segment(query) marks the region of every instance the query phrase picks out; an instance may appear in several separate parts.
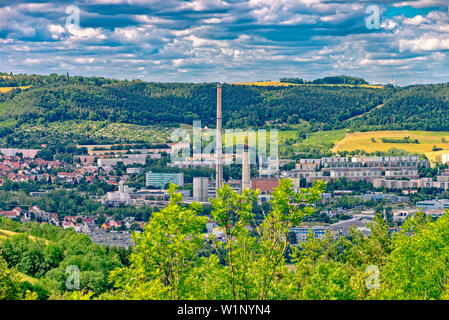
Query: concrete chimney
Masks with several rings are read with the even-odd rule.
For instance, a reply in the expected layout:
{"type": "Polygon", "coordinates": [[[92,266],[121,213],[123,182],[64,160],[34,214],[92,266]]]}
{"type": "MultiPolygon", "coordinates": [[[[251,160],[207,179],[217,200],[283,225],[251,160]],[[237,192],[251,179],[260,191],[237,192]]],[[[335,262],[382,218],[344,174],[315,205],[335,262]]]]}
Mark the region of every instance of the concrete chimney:
{"type": "Polygon", "coordinates": [[[248,136],[245,136],[245,141],[243,154],[242,167],[242,192],[246,189],[251,189],[250,172],[249,154],[248,149],[248,136]]]}
{"type": "Polygon", "coordinates": [[[216,149],[216,190],[222,187],[223,181],[223,171],[222,148],[222,88],[219,83],[217,86],[217,118],[216,149]]]}

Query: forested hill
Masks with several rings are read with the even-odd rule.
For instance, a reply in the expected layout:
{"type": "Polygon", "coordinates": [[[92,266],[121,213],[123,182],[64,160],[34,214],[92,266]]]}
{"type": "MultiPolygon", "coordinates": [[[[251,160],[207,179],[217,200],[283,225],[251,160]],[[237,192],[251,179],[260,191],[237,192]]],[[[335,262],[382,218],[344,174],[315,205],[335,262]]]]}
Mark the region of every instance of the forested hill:
{"type": "Polygon", "coordinates": [[[437,85],[421,85],[408,87],[398,91],[390,98],[386,99],[384,106],[376,109],[350,122],[349,126],[358,130],[380,130],[384,129],[393,130],[397,129],[414,130],[422,130],[445,131],[449,131],[449,84],[441,84],[437,85]]]}
{"type": "MultiPolygon", "coordinates": [[[[18,126],[22,124],[74,120],[105,120],[117,122],[146,125],[175,125],[179,123],[192,124],[192,120],[201,120],[203,125],[214,126],[215,121],[216,91],[216,83],[159,83],[135,81],[121,81],[96,77],[71,77],[67,75],[40,76],[36,75],[12,75],[2,74],[0,78],[0,121],[4,124],[18,126]]],[[[301,119],[310,122],[313,128],[331,129],[349,127],[356,129],[380,128],[449,130],[448,85],[432,85],[395,88],[388,86],[377,88],[363,85],[362,79],[357,81],[362,85],[352,86],[342,86],[320,83],[327,82],[325,78],[312,85],[271,86],[239,85],[223,84],[223,114],[224,126],[228,128],[237,127],[264,126],[276,123],[296,123],[301,119]],[[374,108],[382,104],[382,108],[374,108]]],[[[349,83],[350,78],[344,77],[345,83],[349,83]]]]}
{"type": "MultiPolygon", "coordinates": [[[[1,120],[5,121],[13,119],[21,123],[37,123],[80,119],[95,120],[105,120],[137,124],[170,124],[183,123],[192,124],[192,120],[201,120],[204,125],[214,125],[216,113],[216,84],[210,83],[193,84],[189,83],[147,83],[139,81],[120,81],[101,78],[95,78],[60,76],[14,76],[10,77],[5,75],[0,80],[0,87],[32,86],[25,90],[13,90],[1,95],[1,120]]],[[[271,87],[232,85],[223,85],[223,119],[226,127],[237,127],[260,126],[275,122],[283,123],[287,122],[294,123],[302,119],[313,123],[320,122],[324,123],[323,129],[341,127],[344,120],[362,114],[383,102],[394,90],[362,87],[312,86],[276,86],[271,87]]]]}

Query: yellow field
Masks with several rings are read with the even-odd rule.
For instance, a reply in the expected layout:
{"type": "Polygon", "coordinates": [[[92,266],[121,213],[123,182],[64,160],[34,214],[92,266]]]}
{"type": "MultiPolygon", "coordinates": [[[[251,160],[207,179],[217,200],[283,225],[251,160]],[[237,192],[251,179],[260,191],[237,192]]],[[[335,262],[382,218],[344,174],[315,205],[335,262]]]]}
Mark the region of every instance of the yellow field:
{"type": "Polygon", "coordinates": [[[382,88],[385,86],[379,85],[361,85],[339,84],[302,84],[288,83],[277,81],[260,81],[258,82],[240,82],[230,83],[228,84],[235,85],[245,85],[266,86],[315,86],[346,87],[357,87],[376,88],[382,88]]]}
{"type": "MultiPolygon", "coordinates": [[[[7,230],[0,229],[0,239],[5,239],[5,238],[17,235],[19,235],[19,233],[7,230]]],[[[49,240],[44,239],[35,237],[30,235],[28,235],[28,238],[37,241],[44,241],[44,243],[48,244],[49,242],[49,240]]]]}
{"type": "Polygon", "coordinates": [[[5,238],[15,235],[19,234],[18,233],[6,230],[4,230],[0,229],[0,240],[1,238],[5,238]]]}
{"type": "Polygon", "coordinates": [[[31,85],[27,86],[23,86],[15,87],[0,87],[0,93],[5,93],[17,88],[22,89],[22,90],[27,89],[31,87],[31,85]]]}
{"type": "Polygon", "coordinates": [[[232,85],[246,85],[265,86],[296,86],[301,84],[287,83],[286,83],[278,81],[260,81],[258,82],[243,82],[229,83],[232,85]]]}
{"type": "Polygon", "coordinates": [[[449,153],[449,132],[419,131],[371,131],[367,132],[363,132],[349,133],[341,140],[337,142],[332,150],[334,152],[345,151],[364,150],[369,153],[377,151],[387,151],[392,148],[402,149],[412,153],[419,153],[424,154],[432,161],[441,161],[441,154],[445,153],[449,153]],[[383,143],[381,139],[384,138],[394,138],[399,139],[409,137],[413,140],[418,139],[420,144],[408,143],[383,143]],[[440,151],[432,151],[433,146],[444,149],[440,151]],[[373,137],[376,142],[371,141],[373,137]],[[447,142],[442,142],[443,138],[447,142]]]}

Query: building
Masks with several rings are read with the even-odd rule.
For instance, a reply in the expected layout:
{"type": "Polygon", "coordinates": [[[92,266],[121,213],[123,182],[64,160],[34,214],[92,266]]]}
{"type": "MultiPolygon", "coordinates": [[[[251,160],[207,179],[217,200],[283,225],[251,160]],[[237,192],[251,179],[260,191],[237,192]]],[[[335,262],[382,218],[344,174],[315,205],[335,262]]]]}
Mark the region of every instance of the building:
{"type": "Polygon", "coordinates": [[[427,209],[449,209],[449,199],[433,199],[435,200],[430,200],[420,201],[416,203],[416,205],[418,208],[427,209]]]}
{"type": "Polygon", "coordinates": [[[298,243],[301,242],[305,242],[307,241],[307,237],[310,232],[312,232],[314,238],[320,239],[325,235],[326,231],[326,227],[322,226],[316,226],[312,227],[299,227],[291,228],[289,231],[295,235],[298,243]]]}
{"type": "Polygon", "coordinates": [[[143,171],[144,170],[140,167],[136,167],[134,168],[127,168],[126,172],[128,173],[126,174],[137,174],[137,175],[142,173],[143,171]]]}
{"type": "Polygon", "coordinates": [[[8,218],[14,219],[15,218],[19,218],[21,214],[22,210],[20,207],[17,207],[10,211],[0,211],[0,216],[2,216],[8,218]]]}
{"type": "Polygon", "coordinates": [[[124,185],[123,181],[120,181],[118,191],[112,192],[108,192],[105,196],[103,203],[108,206],[117,206],[121,204],[122,203],[126,205],[134,204],[134,200],[131,198],[130,193],[135,189],[131,188],[130,188],[126,185],[124,185]]]}
{"type": "Polygon", "coordinates": [[[399,179],[405,177],[405,178],[414,179],[418,179],[419,177],[418,170],[414,168],[412,169],[402,169],[386,170],[385,173],[385,177],[395,179],[399,179]]]}
{"type": "Polygon", "coordinates": [[[415,208],[397,208],[399,209],[394,209],[392,212],[393,217],[393,221],[404,221],[409,217],[413,217],[417,211],[417,209],[415,208]]]}
{"type": "Polygon", "coordinates": [[[203,202],[207,201],[208,197],[209,179],[206,177],[194,177],[193,180],[193,199],[194,201],[203,202]]]}
{"type": "Polygon", "coordinates": [[[0,151],[1,154],[8,157],[13,157],[19,154],[21,154],[23,158],[30,158],[32,159],[36,157],[38,152],[41,150],[37,149],[23,149],[5,148],[1,148],[0,151]]]}
{"type": "Polygon", "coordinates": [[[382,171],[380,170],[372,170],[360,168],[360,169],[337,170],[330,170],[330,174],[331,180],[340,179],[344,178],[349,181],[357,181],[362,180],[369,181],[382,176],[382,171]]]}
{"type": "Polygon", "coordinates": [[[152,157],[150,158],[156,157],[160,158],[160,154],[153,155],[137,154],[127,154],[125,158],[125,156],[118,158],[99,158],[97,161],[97,165],[100,167],[111,167],[118,164],[120,162],[121,162],[125,165],[142,164],[143,166],[146,162],[147,155],[148,156],[152,157]]]}
{"type": "MultiPolygon", "coordinates": [[[[328,181],[333,181],[339,179],[345,179],[349,181],[358,181],[362,180],[374,183],[375,179],[380,187],[388,187],[389,184],[394,185],[398,185],[402,188],[413,188],[413,184],[402,187],[403,183],[397,183],[383,182],[380,180],[389,181],[387,180],[401,181],[405,179],[412,180],[416,180],[419,178],[418,169],[422,167],[427,167],[430,163],[426,160],[422,160],[417,156],[378,157],[368,157],[361,156],[352,158],[344,157],[324,157],[320,159],[300,159],[292,171],[283,172],[283,176],[305,179],[309,183],[319,180],[328,181]]],[[[442,181],[449,181],[449,174],[448,177],[442,178],[442,181]]],[[[439,188],[444,188],[441,186],[435,186],[439,188]]]]}
{"type": "Polygon", "coordinates": [[[374,179],[372,183],[375,188],[381,188],[383,187],[389,189],[418,189],[423,187],[427,187],[426,181],[427,182],[432,182],[430,178],[425,178],[410,180],[392,180],[381,178],[377,178],[379,179],[374,179]]]}
{"type": "Polygon", "coordinates": [[[345,236],[349,235],[350,233],[351,228],[355,228],[356,230],[360,230],[363,232],[372,218],[365,215],[361,215],[354,218],[340,221],[329,226],[329,229],[334,232],[338,234],[338,235],[345,236]]]}
{"type": "Polygon", "coordinates": [[[151,172],[151,171],[146,173],[146,187],[151,186],[159,188],[165,188],[166,184],[172,183],[179,186],[183,186],[184,184],[184,175],[181,171],[181,173],[167,173],[151,172]]]}
{"type": "Polygon", "coordinates": [[[409,208],[411,207],[394,209],[392,213],[393,215],[393,221],[404,221],[410,217],[414,217],[417,212],[421,210],[426,216],[430,216],[434,218],[438,218],[442,216],[446,211],[448,200],[443,198],[444,202],[438,203],[438,200],[427,201],[421,201],[421,205],[416,208],[409,208]],[[435,201],[435,208],[431,205],[433,201],[435,201]]]}
{"type": "Polygon", "coordinates": [[[75,160],[79,160],[80,163],[84,165],[86,164],[93,165],[95,163],[96,157],[91,155],[75,155],[74,158],[75,160]]]}
{"type": "Polygon", "coordinates": [[[377,192],[371,193],[373,192],[368,192],[368,193],[358,196],[359,197],[366,201],[379,201],[383,200],[390,203],[399,202],[405,202],[409,201],[410,198],[407,196],[397,196],[399,195],[385,193],[377,192]]]}
{"type": "Polygon", "coordinates": [[[272,193],[275,187],[276,188],[279,184],[279,180],[276,178],[255,178],[251,180],[251,189],[255,190],[258,189],[263,193],[272,193]]]}

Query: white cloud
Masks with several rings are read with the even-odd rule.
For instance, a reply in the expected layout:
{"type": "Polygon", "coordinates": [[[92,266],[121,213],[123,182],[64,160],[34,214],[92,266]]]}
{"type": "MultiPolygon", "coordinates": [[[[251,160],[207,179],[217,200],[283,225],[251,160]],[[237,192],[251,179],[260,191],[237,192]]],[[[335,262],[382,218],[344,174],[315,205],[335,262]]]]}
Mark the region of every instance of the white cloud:
{"type": "Polygon", "coordinates": [[[399,42],[399,47],[400,53],[407,50],[413,52],[427,51],[444,50],[449,50],[449,38],[445,35],[433,35],[427,34],[415,39],[401,39],[399,42]]]}
{"type": "Polygon", "coordinates": [[[91,39],[102,40],[106,39],[106,35],[102,33],[101,28],[83,28],[75,26],[70,24],[68,27],[66,27],[71,36],[72,39],[83,40],[87,40],[91,39]]]}
{"type": "Polygon", "coordinates": [[[64,27],[60,25],[49,24],[47,28],[48,30],[51,34],[53,39],[59,39],[62,34],[66,31],[64,27]]]}

